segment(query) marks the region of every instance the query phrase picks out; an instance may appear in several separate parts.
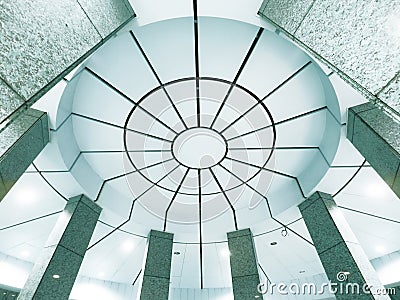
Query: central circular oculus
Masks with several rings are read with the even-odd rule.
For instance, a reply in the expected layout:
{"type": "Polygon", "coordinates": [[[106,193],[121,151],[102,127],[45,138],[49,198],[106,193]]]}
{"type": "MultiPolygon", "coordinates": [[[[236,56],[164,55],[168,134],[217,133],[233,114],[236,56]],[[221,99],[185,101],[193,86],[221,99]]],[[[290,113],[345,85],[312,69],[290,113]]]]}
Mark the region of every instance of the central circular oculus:
{"type": "Polygon", "coordinates": [[[224,139],[220,134],[213,130],[208,128],[191,128],[184,131],[177,136],[172,145],[172,150],[175,157],[182,165],[191,168],[200,169],[209,168],[219,163],[225,156],[227,152],[227,145],[224,139]]]}

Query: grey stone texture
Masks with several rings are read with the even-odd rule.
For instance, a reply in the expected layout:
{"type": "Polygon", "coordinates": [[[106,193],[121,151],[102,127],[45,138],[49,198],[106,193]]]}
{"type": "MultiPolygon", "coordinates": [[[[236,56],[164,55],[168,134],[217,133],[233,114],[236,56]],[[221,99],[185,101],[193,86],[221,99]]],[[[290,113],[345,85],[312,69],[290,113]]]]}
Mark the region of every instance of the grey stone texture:
{"type": "Polygon", "coordinates": [[[338,208],[331,195],[321,192],[316,192],[299,205],[300,211],[314,244],[321,262],[330,281],[335,284],[339,291],[335,294],[337,300],[358,299],[370,299],[389,300],[390,298],[385,295],[373,295],[364,291],[363,288],[366,284],[372,287],[371,290],[384,288],[380,282],[377,275],[339,208],[338,208]],[[346,293],[346,285],[347,284],[357,284],[359,288],[359,294],[346,293]],[[342,286],[344,292],[340,292],[342,286]]]}
{"type": "Polygon", "coordinates": [[[132,10],[126,1],[114,0],[79,1],[73,0],[61,0],[53,1],[43,0],[31,1],[18,0],[14,1],[2,1],[0,5],[0,18],[2,22],[0,29],[0,43],[2,47],[0,54],[0,77],[5,80],[27,100],[54,78],[61,73],[70,65],[86,53],[106,36],[110,34],[119,26],[133,16],[132,10]]]}
{"type": "Polygon", "coordinates": [[[93,23],[100,34],[103,38],[115,30],[128,19],[134,15],[133,11],[130,6],[129,1],[125,0],[78,0],[78,1],[90,19],[93,23]]]}
{"type": "Polygon", "coordinates": [[[258,264],[254,244],[253,237],[250,229],[237,230],[239,231],[230,232],[227,234],[228,240],[228,245],[230,252],[230,260],[232,280],[233,290],[235,300],[254,300],[256,295],[260,296],[257,290],[257,287],[260,282],[258,270],[258,264]]]}
{"type": "Polygon", "coordinates": [[[172,257],[173,237],[172,233],[151,230],[148,239],[148,247],[145,267],[141,289],[140,296],[140,300],[154,300],[152,299],[168,300],[169,294],[170,277],[172,257]]]}
{"type": "Polygon", "coordinates": [[[25,113],[21,115],[10,125],[0,132],[0,199],[2,199],[25,171],[49,141],[49,135],[48,118],[47,114],[33,109],[28,109],[25,113]]]}
{"type": "Polygon", "coordinates": [[[284,28],[293,35],[309,11],[315,0],[267,0],[263,2],[258,14],[260,14],[267,17],[275,23],[284,28]]]}
{"type": "Polygon", "coordinates": [[[22,97],[21,97],[7,85],[4,81],[0,79],[0,104],[1,102],[0,109],[0,120],[2,120],[6,118],[19,107],[23,105],[24,101],[22,97]]]}
{"type": "Polygon", "coordinates": [[[349,108],[348,115],[347,137],[378,173],[399,197],[400,197],[400,144],[400,126],[399,122],[383,110],[369,103],[349,108]]]}
{"type": "Polygon", "coordinates": [[[351,0],[338,1],[330,0],[298,1],[276,0],[264,0],[260,10],[259,14],[278,25],[281,29],[286,30],[293,39],[308,48],[317,58],[321,58],[326,63],[336,68],[342,77],[358,89],[369,96],[376,95],[385,103],[394,109],[395,113],[400,117],[399,92],[400,56],[398,55],[400,48],[398,41],[397,19],[400,12],[400,0],[367,1],[351,0]]]}
{"type": "Polygon", "coordinates": [[[36,263],[25,285],[17,300],[39,299],[38,300],[68,299],[75,281],[92,235],[101,212],[101,208],[84,195],[80,195],[69,200],[50,235],[45,247],[40,257],[36,263]],[[53,278],[56,274],[60,278],[53,278]]]}

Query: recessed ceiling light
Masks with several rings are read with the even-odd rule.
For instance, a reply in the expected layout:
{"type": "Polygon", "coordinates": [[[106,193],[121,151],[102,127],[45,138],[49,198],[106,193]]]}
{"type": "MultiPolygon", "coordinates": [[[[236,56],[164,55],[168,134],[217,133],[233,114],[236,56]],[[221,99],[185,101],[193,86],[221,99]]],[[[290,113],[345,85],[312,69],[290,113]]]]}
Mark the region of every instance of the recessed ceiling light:
{"type": "Polygon", "coordinates": [[[229,257],[231,255],[231,251],[230,253],[229,249],[225,248],[226,249],[222,249],[220,252],[220,255],[223,257],[229,257]]]}
{"type": "Polygon", "coordinates": [[[37,197],[37,193],[35,190],[28,188],[19,188],[16,192],[16,202],[17,202],[22,205],[31,204],[31,203],[36,202],[35,201],[37,197]]]}
{"type": "Polygon", "coordinates": [[[380,182],[368,186],[367,191],[367,193],[369,197],[378,198],[383,198],[388,195],[388,187],[384,182],[380,182]]]}
{"type": "Polygon", "coordinates": [[[175,251],[174,254],[175,255],[179,255],[182,254],[178,251],[175,251]]]}
{"type": "Polygon", "coordinates": [[[21,251],[20,255],[24,258],[26,258],[30,256],[30,252],[26,250],[22,250],[24,251],[21,251]]]}
{"type": "Polygon", "coordinates": [[[55,273],[52,277],[55,279],[59,279],[60,277],[60,275],[56,274],[55,273]]]}
{"type": "Polygon", "coordinates": [[[135,244],[130,240],[126,240],[121,246],[122,251],[126,253],[130,253],[135,247],[135,244]]]}
{"type": "Polygon", "coordinates": [[[377,252],[379,252],[381,254],[385,253],[385,247],[381,245],[377,245],[379,246],[375,246],[377,247],[375,248],[377,252]]]}
{"type": "Polygon", "coordinates": [[[260,296],[259,295],[255,295],[255,298],[260,298],[260,296]]]}
{"type": "Polygon", "coordinates": [[[274,241],[269,244],[272,246],[274,246],[278,244],[276,243],[278,242],[274,241]]]}

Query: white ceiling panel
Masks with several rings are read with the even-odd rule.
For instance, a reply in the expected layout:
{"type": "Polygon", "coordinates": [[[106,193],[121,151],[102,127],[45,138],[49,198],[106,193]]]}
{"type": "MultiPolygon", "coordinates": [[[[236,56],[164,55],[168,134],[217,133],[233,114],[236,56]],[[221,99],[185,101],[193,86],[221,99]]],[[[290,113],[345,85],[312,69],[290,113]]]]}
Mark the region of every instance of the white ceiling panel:
{"type": "Polygon", "coordinates": [[[157,81],[155,77],[132,37],[128,33],[111,40],[98,50],[88,61],[85,66],[89,68],[115,88],[130,97],[133,101],[137,102],[150,90],[158,85],[157,81]]]}
{"type": "Polygon", "coordinates": [[[257,33],[258,28],[249,24],[244,24],[228,20],[222,25],[218,19],[212,18],[200,18],[198,23],[199,29],[199,48],[200,76],[220,78],[233,81],[257,33]],[[237,43],[237,40],[241,40],[241,43],[237,43]]]}
{"type": "Polygon", "coordinates": [[[169,20],[134,29],[134,32],[161,80],[164,83],[180,78],[191,77],[195,76],[194,42],[193,35],[194,37],[193,18],[181,18],[179,19],[169,20]]]}
{"type": "Polygon", "coordinates": [[[289,42],[281,38],[274,33],[265,30],[256,46],[245,67],[238,81],[239,84],[245,86],[254,92],[259,98],[263,98],[274,89],[285,81],[294,73],[307,63],[310,59],[301,51],[289,42]],[[269,69],[269,73],[265,71],[269,69]]]}

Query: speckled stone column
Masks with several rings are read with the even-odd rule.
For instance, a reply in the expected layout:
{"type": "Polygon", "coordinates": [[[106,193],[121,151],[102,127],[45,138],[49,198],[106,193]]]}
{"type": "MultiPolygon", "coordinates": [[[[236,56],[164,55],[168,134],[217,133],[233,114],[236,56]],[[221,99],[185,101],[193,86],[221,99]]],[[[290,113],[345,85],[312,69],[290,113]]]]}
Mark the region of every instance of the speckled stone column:
{"type": "Polygon", "coordinates": [[[236,231],[227,234],[230,254],[230,260],[232,281],[234,298],[236,300],[254,300],[256,295],[260,295],[257,290],[257,287],[260,283],[258,270],[258,266],[252,233],[251,233],[250,229],[244,229],[236,231]]]}
{"type": "Polygon", "coordinates": [[[48,117],[46,113],[32,109],[28,109],[24,114],[19,116],[12,124],[4,129],[0,134],[0,200],[2,199],[46,145],[49,141],[49,136],[48,117]]]}
{"type": "Polygon", "coordinates": [[[400,198],[400,123],[394,119],[382,110],[370,103],[366,103],[348,109],[347,137],[377,172],[400,198]]]}
{"type": "Polygon", "coordinates": [[[327,65],[351,85],[372,100],[387,106],[400,119],[400,63],[398,56],[400,49],[400,44],[395,34],[399,3],[398,1],[320,0],[264,0],[259,10],[258,14],[276,26],[282,34],[293,40],[317,59],[327,65]]]}
{"type": "Polygon", "coordinates": [[[37,100],[110,38],[123,26],[133,18],[135,14],[128,0],[40,0],[34,1],[14,0],[12,1],[1,1],[0,16],[0,123],[7,123],[26,108],[30,106],[37,100]]]}
{"type": "Polygon", "coordinates": [[[371,291],[376,291],[384,288],[380,282],[376,273],[340,210],[336,205],[331,195],[320,192],[316,192],[302,203],[298,206],[314,244],[321,262],[329,279],[333,284],[332,288],[337,289],[336,299],[341,300],[355,299],[359,300],[370,299],[389,300],[389,296],[382,296],[374,295],[364,292],[363,287],[366,284],[371,287],[371,291]],[[353,290],[348,288],[346,293],[346,284],[357,284],[359,288],[360,294],[351,293],[353,290]],[[343,292],[339,291],[343,288],[343,292]]]}
{"type": "Polygon", "coordinates": [[[172,257],[173,237],[172,233],[156,231],[151,229],[148,239],[146,262],[142,282],[140,294],[140,300],[168,300],[169,296],[170,274],[172,257]]]}
{"type": "Polygon", "coordinates": [[[40,257],[35,264],[31,273],[22,291],[17,299],[22,300],[34,299],[41,300],[67,300],[70,294],[79,270],[88,245],[102,209],[92,201],[83,195],[71,198],[68,202],[58,220],[52,232],[40,257]]]}

